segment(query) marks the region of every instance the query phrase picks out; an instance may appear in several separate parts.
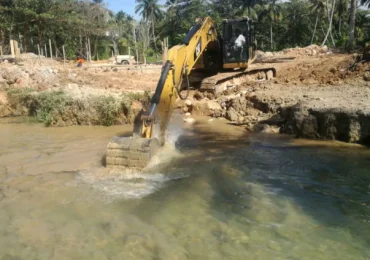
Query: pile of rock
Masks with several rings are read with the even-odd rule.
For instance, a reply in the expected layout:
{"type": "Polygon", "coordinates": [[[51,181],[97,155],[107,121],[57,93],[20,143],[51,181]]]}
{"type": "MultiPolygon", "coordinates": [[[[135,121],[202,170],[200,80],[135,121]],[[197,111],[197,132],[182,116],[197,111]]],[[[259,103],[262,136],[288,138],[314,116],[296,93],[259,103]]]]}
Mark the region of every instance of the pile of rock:
{"type": "Polygon", "coordinates": [[[57,69],[53,69],[49,67],[44,67],[32,68],[22,67],[15,65],[8,64],[0,66],[0,85],[4,87],[19,87],[39,89],[41,90],[55,86],[57,86],[59,82],[58,71],[57,69]]]}
{"type": "Polygon", "coordinates": [[[260,58],[268,58],[277,57],[290,56],[297,57],[312,56],[327,55],[332,53],[328,48],[327,46],[320,46],[313,44],[302,48],[300,47],[285,49],[281,51],[275,52],[267,52],[257,51],[257,57],[260,58]]]}
{"type": "Polygon", "coordinates": [[[268,107],[265,108],[263,102],[262,104],[253,91],[240,91],[242,92],[221,96],[215,100],[211,100],[205,99],[192,101],[188,100],[184,103],[182,109],[186,116],[184,121],[188,123],[191,114],[211,116],[217,118],[223,117],[237,124],[246,124],[251,130],[259,121],[268,119],[272,114],[268,107]]]}

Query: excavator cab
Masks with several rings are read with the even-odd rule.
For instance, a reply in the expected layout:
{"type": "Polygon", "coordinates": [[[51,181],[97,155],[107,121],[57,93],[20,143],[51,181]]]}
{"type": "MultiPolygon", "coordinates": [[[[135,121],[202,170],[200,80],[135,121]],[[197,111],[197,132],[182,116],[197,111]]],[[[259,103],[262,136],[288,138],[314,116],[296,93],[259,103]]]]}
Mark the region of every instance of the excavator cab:
{"type": "Polygon", "coordinates": [[[256,44],[255,43],[255,35],[254,26],[251,19],[247,18],[240,18],[238,19],[229,19],[223,20],[222,27],[222,48],[223,68],[226,69],[243,68],[247,68],[250,63],[255,59],[256,44]]]}

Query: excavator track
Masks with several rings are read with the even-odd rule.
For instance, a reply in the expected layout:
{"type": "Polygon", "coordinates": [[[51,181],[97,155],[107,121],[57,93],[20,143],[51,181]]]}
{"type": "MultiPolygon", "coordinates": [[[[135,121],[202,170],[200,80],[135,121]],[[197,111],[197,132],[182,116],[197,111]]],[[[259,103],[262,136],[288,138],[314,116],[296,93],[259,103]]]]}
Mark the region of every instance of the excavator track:
{"type": "Polygon", "coordinates": [[[251,75],[256,75],[256,79],[270,79],[271,77],[275,78],[276,76],[276,69],[272,67],[268,67],[270,68],[261,68],[242,71],[230,72],[219,73],[219,74],[209,77],[206,78],[201,81],[200,91],[206,91],[210,93],[217,94],[221,92],[222,92],[228,88],[228,86],[225,86],[223,83],[240,78],[244,76],[251,75]],[[271,70],[272,74],[273,75],[268,75],[268,74],[271,70]],[[262,73],[265,75],[261,76],[261,74],[262,73]]]}

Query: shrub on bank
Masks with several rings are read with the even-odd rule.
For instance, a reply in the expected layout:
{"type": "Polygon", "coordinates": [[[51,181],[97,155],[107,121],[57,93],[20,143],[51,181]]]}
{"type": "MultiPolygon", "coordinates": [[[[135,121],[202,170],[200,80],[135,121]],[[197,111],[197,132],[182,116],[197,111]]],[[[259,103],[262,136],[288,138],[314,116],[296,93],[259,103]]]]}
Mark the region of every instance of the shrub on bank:
{"type": "Polygon", "coordinates": [[[73,98],[66,92],[61,90],[57,91],[46,91],[39,93],[31,89],[19,88],[9,88],[5,90],[8,98],[8,105],[11,112],[8,116],[32,116],[39,122],[45,123],[48,126],[88,125],[102,125],[107,126],[126,123],[133,123],[136,116],[140,111],[132,106],[133,101],[139,102],[144,106],[148,105],[150,98],[150,93],[146,92],[142,94],[134,93],[125,94],[119,97],[115,96],[89,96],[85,98],[77,99],[73,98]]]}

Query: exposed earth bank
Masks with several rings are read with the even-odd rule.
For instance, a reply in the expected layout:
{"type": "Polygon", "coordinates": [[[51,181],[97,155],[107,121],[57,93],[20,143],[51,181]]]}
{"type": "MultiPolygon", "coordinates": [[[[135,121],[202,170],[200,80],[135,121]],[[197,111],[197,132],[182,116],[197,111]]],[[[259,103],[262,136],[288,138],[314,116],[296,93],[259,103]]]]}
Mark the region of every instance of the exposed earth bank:
{"type": "MultiPolygon", "coordinates": [[[[216,118],[225,118],[233,124],[245,127],[251,131],[292,134],[298,137],[339,140],[353,143],[370,144],[370,66],[366,62],[350,68],[355,59],[354,55],[334,54],[326,48],[313,45],[305,48],[296,48],[274,53],[258,53],[258,57],[265,60],[252,65],[252,69],[264,66],[275,67],[277,71],[277,77],[270,80],[261,78],[257,81],[251,81],[247,78],[230,83],[230,88],[218,96],[193,90],[188,101],[177,101],[177,108],[182,110],[185,122],[194,123],[193,115],[206,115],[216,118]]],[[[49,61],[42,64],[30,64],[25,58],[22,64],[0,64],[0,117],[29,115],[50,126],[83,125],[98,125],[131,124],[148,101],[150,95],[154,90],[160,74],[160,66],[146,67],[102,67],[94,66],[76,69],[73,65],[65,65],[49,61]]]]}
{"type": "MultiPolygon", "coordinates": [[[[304,138],[338,140],[353,143],[370,144],[370,84],[369,72],[370,66],[366,63],[357,65],[352,69],[348,69],[354,62],[355,58],[351,55],[326,54],[313,56],[309,54],[296,55],[295,59],[281,63],[269,64],[276,68],[278,73],[277,78],[269,81],[265,80],[254,82],[244,82],[216,97],[205,93],[195,92],[191,102],[184,103],[182,108],[184,112],[190,112],[196,114],[208,115],[217,118],[225,118],[237,125],[245,126],[248,130],[269,133],[285,133],[304,138]]],[[[308,46],[299,52],[307,53],[308,46]]]]}

